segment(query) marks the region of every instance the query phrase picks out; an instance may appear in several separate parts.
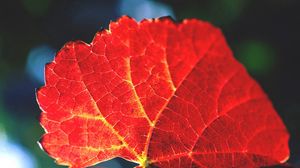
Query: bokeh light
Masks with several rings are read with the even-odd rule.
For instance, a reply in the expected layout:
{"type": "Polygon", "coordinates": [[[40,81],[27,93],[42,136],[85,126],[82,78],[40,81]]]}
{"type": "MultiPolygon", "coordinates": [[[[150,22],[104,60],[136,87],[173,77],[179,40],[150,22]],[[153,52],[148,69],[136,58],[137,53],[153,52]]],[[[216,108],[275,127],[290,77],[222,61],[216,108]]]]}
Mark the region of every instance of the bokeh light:
{"type": "Polygon", "coordinates": [[[36,168],[36,162],[32,155],[24,148],[18,144],[13,142],[8,139],[4,134],[5,133],[0,131],[0,163],[2,168],[36,168]]]}
{"type": "Polygon", "coordinates": [[[22,2],[26,11],[30,13],[30,14],[34,16],[38,16],[38,17],[42,15],[46,14],[46,13],[48,10],[49,6],[51,2],[51,0],[22,0],[22,2]]]}
{"type": "Polygon", "coordinates": [[[122,15],[128,15],[134,18],[139,21],[145,18],[152,18],[166,16],[170,16],[175,19],[175,15],[173,11],[172,12],[172,8],[167,5],[156,1],[148,0],[120,0],[119,8],[121,16],[122,15]]]}
{"type": "Polygon", "coordinates": [[[26,66],[26,70],[29,75],[37,81],[41,83],[43,83],[44,79],[44,65],[49,62],[53,60],[55,54],[55,50],[49,46],[47,45],[38,45],[40,46],[33,47],[29,52],[26,66]]]}
{"type": "Polygon", "coordinates": [[[275,66],[276,60],[276,53],[273,48],[268,43],[260,41],[254,40],[248,40],[250,41],[242,42],[238,45],[237,46],[236,52],[235,54],[240,61],[245,65],[248,71],[253,74],[258,75],[268,75],[272,70],[275,66]]]}

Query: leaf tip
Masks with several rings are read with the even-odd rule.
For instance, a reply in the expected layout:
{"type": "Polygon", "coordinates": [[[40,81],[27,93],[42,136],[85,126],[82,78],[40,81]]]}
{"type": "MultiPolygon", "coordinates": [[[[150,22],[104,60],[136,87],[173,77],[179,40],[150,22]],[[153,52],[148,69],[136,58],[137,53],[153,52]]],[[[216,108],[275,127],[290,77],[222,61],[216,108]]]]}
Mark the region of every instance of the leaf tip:
{"type": "Polygon", "coordinates": [[[39,140],[36,142],[38,145],[40,149],[48,154],[50,153],[44,148],[42,142],[43,144],[43,137],[41,137],[40,140],[39,140]]]}
{"type": "Polygon", "coordinates": [[[280,163],[284,163],[288,161],[290,157],[289,153],[285,158],[280,161],[280,163]]]}

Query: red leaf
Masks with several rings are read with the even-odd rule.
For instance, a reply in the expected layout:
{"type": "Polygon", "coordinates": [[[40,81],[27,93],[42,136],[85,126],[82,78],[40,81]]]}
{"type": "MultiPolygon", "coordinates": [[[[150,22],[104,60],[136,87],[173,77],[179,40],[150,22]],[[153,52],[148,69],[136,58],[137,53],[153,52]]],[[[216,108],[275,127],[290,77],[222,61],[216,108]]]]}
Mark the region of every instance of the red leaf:
{"type": "Polygon", "coordinates": [[[46,83],[37,93],[37,99],[42,110],[41,123],[46,132],[41,141],[42,148],[60,164],[74,167],[86,167],[118,156],[139,163],[141,167],[209,167],[255,167],[271,165],[285,162],[289,156],[288,140],[289,136],[284,124],[276,113],[268,98],[259,86],[248,74],[243,66],[234,59],[220,30],[205,22],[196,19],[184,20],[181,24],[176,24],[168,18],[149,20],[145,20],[139,23],[125,16],[110,24],[110,30],[105,30],[96,34],[90,45],[80,41],[67,43],[57,54],[54,61],[45,67],[46,83]]]}

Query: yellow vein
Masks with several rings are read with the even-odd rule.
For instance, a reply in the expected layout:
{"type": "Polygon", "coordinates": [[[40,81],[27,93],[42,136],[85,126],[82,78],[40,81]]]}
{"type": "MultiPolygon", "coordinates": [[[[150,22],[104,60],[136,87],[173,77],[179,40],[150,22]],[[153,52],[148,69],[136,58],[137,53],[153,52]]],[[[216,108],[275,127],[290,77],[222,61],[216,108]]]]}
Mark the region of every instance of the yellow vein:
{"type": "MultiPolygon", "coordinates": [[[[181,85],[183,81],[181,81],[178,85],[178,87],[174,89],[174,90],[171,96],[169,97],[164,105],[157,114],[153,122],[153,124],[150,128],[147,137],[146,145],[143,152],[143,156],[144,154],[146,158],[148,154],[148,150],[150,141],[153,131],[153,130],[155,127],[161,114],[164,110],[173,96],[174,96],[176,91],[181,85]]],[[[194,65],[194,67],[205,57],[214,45],[218,38],[216,36],[215,38],[211,43],[204,55],[198,59],[194,65]]],[[[182,78],[184,79],[192,72],[193,68],[182,78]]],[[[170,69],[169,72],[170,74],[170,69]]]]}
{"type": "MultiPolygon", "coordinates": [[[[112,133],[116,135],[118,139],[122,142],[126,149],[127,149],[137,158],[139,158],[139,154],[130,147],[129,146],[122,136],[118,133],[110,123],[103,117],[98,117],[98,119],[100,119],[106,127],[107,126],[110,130],[111,128],[112,133]]],[[[102,114],[99,108],[96,103],[95,99],[94,98],[90,93],[84,81],[81,82],[85,85],[84,86],[88,92],[87,92],[91,98],[92,102],[94,106],[98,113],[102,114]]],[[[82,72],[78,63],[78,60],[76,56],[76,62],[80,72],[82,75],[82,72]]],[[[75,51],[73,52],[77,52],[75,50],[75,46],[73,45],[75,45],[73,42],[72,49],[75,51]]],[[[91,45],[85,44],[89,46],[91,45]]],[[[89,119],[89,116],[85,116],[88,117],[89,119]]]]}
{"type": "Polygon", "coordinates": [[[126,80],[131,86],[134,93],[135,98],[137,101],[138,106],[141,111],[144,115],[146,119],[150,126],[154,124],[153,123],[150,119],[146,112],[145,111],[145,110],[137,93],[133,83],[132,80],[131,72],[130,57],[127,58],[129,59],[126,59],[128,70],[127,69],[128,73],[128,80],[126,80]]]}

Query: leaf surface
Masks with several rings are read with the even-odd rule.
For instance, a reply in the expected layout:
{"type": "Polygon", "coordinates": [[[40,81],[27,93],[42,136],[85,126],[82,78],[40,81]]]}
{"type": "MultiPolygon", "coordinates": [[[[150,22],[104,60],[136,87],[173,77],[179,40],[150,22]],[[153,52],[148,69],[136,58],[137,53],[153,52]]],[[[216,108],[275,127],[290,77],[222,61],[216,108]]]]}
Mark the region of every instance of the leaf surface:
{"type": "Polygon", "coordinates": [[[46,132],[40,141],[43,149],[61,165],[67,165],[74,168],[86,167],[116,157],[121,157],[137,163],[142,167],[185,167],[255,167],[272,165],[285,162],[289,156],[288,140],[289,135],[283,123],[277,114],[268,98],[257,83],[250,77],[243,66],[235,60],[220,30],[206,22],[194,19],[185,20],[178,24],[167,18],[145,20],[139,23],[124,15],[116,22],[112,22],[109,29],[97,33],[90,45],[80,41],[67,43],[57,54],[54,61],[46,65],[45,72],[45,85],[37,91],[37,100],[42,111],[40,122],[46,132]]]}

